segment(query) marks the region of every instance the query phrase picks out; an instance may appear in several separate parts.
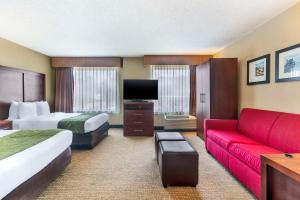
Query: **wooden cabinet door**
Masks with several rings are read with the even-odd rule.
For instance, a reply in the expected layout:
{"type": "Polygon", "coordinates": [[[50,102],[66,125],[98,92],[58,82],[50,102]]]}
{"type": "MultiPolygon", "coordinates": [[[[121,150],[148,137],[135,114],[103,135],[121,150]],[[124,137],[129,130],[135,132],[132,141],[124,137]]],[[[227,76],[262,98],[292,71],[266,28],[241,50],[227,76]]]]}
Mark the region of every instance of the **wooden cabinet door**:
{"type": "Polygon", "coordinates": [[[231,58],[219,58],[217,59],[211,59],[211,69],[210,73],[212,78],[210,87],[211,89],[211,100],[210,98],[211,106],[211,118],[228,119],[237,119],[237,59],[231,58]]]}

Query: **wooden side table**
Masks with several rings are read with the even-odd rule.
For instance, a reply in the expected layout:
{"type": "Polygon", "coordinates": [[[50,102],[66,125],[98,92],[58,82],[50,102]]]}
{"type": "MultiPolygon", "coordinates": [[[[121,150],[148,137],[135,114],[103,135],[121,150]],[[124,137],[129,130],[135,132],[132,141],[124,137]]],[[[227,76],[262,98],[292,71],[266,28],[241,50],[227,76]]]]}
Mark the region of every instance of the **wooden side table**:
{"type": "Polygon", "coordinates": [[[0,130],[11,130],[12,128],[12,121],[6,120],[0,120],[0,130]]]}
{"type": "Polygon", "coordinates": [[[267,154],[261,156],[261,200],[300,200],[300,154],[292,154],[291,153],[292,157],[288,157],[283,154],[267,154]]]}

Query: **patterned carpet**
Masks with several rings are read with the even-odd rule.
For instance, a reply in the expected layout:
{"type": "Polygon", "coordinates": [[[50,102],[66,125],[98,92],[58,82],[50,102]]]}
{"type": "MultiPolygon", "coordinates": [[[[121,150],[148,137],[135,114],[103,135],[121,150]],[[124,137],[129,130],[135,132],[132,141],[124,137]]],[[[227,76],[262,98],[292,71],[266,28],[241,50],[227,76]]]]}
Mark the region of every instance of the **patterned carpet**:
{"type": "Polygon", "coordinates": [[[209,199],[216,200],[229,199],[227,200],[239,199],[246,200],[255,198],[242,186],[220,165],[209,155],[205,152],[203,141],[198,137],[192,134],[185,135],[188,140],[192,143],[199,153],[199,183],[196,188],[188,187],[169,187],[166,189],[162,187],[160,177],[159,170],[155,160],[154,151],[154,143],[153,138],[145,137],[123,137],[122,133],[122,129],[110,129],[108,137],[92,150],[73,151],[72,163],[66,168],[65,172],[52,183],[44,193],[40,195],[39,199],[48,199],[52,200],[67,199],[97,199],[114,200],[118,199],[127,200],[133,200],[138,199],[145,200],[184,199],[209,199]]]}

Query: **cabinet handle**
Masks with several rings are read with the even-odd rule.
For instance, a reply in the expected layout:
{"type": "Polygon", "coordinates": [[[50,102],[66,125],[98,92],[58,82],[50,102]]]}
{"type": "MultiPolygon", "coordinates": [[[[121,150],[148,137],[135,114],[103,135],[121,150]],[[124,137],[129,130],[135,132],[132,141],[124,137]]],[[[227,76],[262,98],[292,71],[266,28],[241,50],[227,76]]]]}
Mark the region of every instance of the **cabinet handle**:
{"type": "Polygon", "coordinates": [[[136,132],[143,132],[145,130],[137,129],[132,131],[136,132]]]}
{"type": "Polygon", "coordinates": [[[136,116],[143,116],[145,114],[133,114],[136,116]]]}
{"type": "Polygon", "coordinates": [[[201,93],[200,94],[200,103],[204,103],[203,95],[205,94],[201,93]]]}
{"type": "Polygon", "coordinates": [[[205,99],[206,95],[203,93],[203,103],[205,103],[205,102],[206,97],[205,99]]]}
{"type": "Polygon", "coordinates": [[[133,122],[136,124],[143,124],[145,122],[133,122]]]}

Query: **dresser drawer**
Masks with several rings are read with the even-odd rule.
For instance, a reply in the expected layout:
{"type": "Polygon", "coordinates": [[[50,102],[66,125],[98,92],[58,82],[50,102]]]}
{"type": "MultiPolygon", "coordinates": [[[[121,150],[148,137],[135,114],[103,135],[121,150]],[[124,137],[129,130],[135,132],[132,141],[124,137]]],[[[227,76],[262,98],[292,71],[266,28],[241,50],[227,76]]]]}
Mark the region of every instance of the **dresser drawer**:
{"type": "Polygon", "coordinates": [[[153,116],[153,111],[149,110],[125,110],[124,113],[126,117],[130,116],[130,117],[134,116],[132,117],[144,117],[153,116]]]}
{"type": "Polygon", "coordinates": [[[130,135],[135,136],[143,135],[145,136],[149,135],[147,136],[152,136],[154,131],[154,128],[153,127],[137,126],[126,126],[124,129],[124,134],[130,136],[130,135]]]}
{"type": "Polygon", "coordinates": [[[153,104],[125,104],[124,107],[125,110],[153,110],[153,104]]]}
{"type": "Polygon", "coordinates": [[[152,125],[154,121],[152,114],[151,116],[146,116],[132,115],[128,116],[128,114],[125,118],[124,116],[124,124],[137,124],[152,125]]]}

